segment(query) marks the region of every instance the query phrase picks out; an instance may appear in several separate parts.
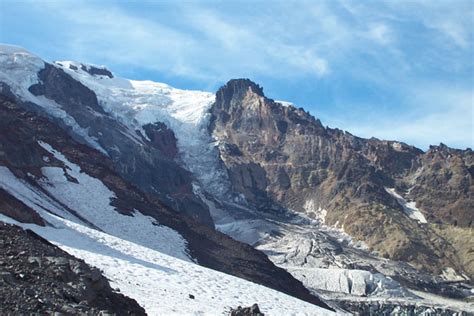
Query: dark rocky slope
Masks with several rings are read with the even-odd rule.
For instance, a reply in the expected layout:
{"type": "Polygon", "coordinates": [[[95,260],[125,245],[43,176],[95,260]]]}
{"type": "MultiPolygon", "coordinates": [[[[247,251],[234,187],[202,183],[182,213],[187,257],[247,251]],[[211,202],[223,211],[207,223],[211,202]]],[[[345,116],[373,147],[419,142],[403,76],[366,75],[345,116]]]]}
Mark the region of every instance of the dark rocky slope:
{"type": "MultiPolygon", "coordinates": [[[[325,303],[309,293],[303,285],[284,270],[275,266],[264,254],[243,243],[238,242],[206,225],[182,213],[176,211],[163,204],[156,195],[144,193],[138,188],[123,179],[114,169],[114,162],[102,153],[75,141],[53,122],[30,111],[25,110],[22,105],[0,94],[0,125],[1,129],[0,146],[0,165],[6,166],[18,177],[41,190],[40,186],[35,183],[42,176],[41,167],[47,166],[66,167],[59,161],[37,144],[40,139],[58,150],[90,176],[100,179],[118,198],[112,203],[120,213],[129,214],[135,209],[156,219],[161,224],[169,227],[180,233],[187,241],[190,253],[201,265],[255,282],[325,307],[325,303]],[[44,156],[50,157],[45,162],[44,156]]],[[[5,214],[20,221],[35,222],[33,214],[29,218],[24,216],[24,206],[9,195],[10,202],[5,210],[1,209],[5,214]]],[[[30,215],[35,213],[30,209],[30,215]]]]}
{"type": "Polygon", "coordinates": [[[138,305],[136,301],[112,290],[108,281],[98,269],[92,268],[83,261],[72,256],[45,240],[30,230],[24,230],[18,227],[0,222],[0,314],[52,314],[56,312],[67,314],[80,314],[97,315],[101,313],[120,315],[145,315],[144,309],[138,305]]]}
{"type": "Polygon", "coordinates": [[[8,192],[1,188],[0,189],[0,209],[3,214],[7,216],[15,219],[20,222],[27,223],[33,223],[40,226],[45,226],[45,223],[43,219],[38,213],[27,206],[25,204],[9,194],[8,192]]]}
{"type": "Polygon", "coordinates": [[[412,185],[407,196],[417,201],[420,208],[424,210],[432,210],[426,213],[429,220],[439,223],[449,224],[456,226],[471,228],[473,227],[474,211],[474,185],[472,180],[474,175],[474,154],[471,149],[461,150],[450,148],[443,144],[437,146],[430,146],[429,150],[424,154],[419,156],[417,160],[420,168],[414,172],[409,173],[405,181],[400,185],[412,185]]]}
{"type": "MultiPolygon", "coordinates": [[[[319,207],[327,210],[326,223],[343,228],[347,233],[365,242],[383,256],[408,262],[419,268],[436,273],[449,266],[460,272],[466,272],[472,276],[474,272],[460,262],[458,255],[463,251],[436,233],[431,224],[433,220],[443,225],[457,225],[471,227],[474,214],[473,199],[474,188],[472,174],[474,153],[469,149],[464,151],[449,149],[445,146],[433,147],[426,153],[414,147],[398,142],[359,138],[341,130],[324,127],[321,122],[302,109],[282,105],[264,96],[262,88],[249,80],[239,79],[230,81],[216,93],[216,101],[212,108],[210,131],[220,142],[220,155],[228,171],[234,190],[245,195],[246,199],[259,208],[261,212],[279,212],[286,207],[315,216],[319,207]],[[421,224],[405,215],[402,207],[384,188],[394,188],[408,199],[413,198],[430,224],[421,224]],[[314,202],[314,206],[311,210],[307,201],[314,202]]],[[[473,247],[471,242],[463,247],[473,247]]]]}

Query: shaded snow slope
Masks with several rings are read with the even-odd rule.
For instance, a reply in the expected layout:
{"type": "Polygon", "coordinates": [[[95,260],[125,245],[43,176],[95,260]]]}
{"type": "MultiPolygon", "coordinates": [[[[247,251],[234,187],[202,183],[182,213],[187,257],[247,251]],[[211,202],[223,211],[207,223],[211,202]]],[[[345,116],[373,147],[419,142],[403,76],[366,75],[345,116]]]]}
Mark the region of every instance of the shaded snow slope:
{"type": "Polygon", "coordinates": [[[17,95],[23,95],[31,85],[38,83],[38,79],[37,74],[45,65],[44,61],[20,47],[9,45],[0,45],[0,81],[8,84],[17,95]]]}
{"type": "Polygon", "coordinates": [[[38,179],[39,184],[49,195],[24,181],[15,177],[7,167],[0,166],[0,188],[2,188],[31,208],[40,212],[54,214],[71,221],[96,228],[111,235],[116,236],[176,257],[185,260],[191,261],[189,256],[184,238],[175,231],[165,226],[159,226],[155,219],[142,214],[136,209],[133,216],[122,215],[110,204],[115,196],[100,180],[92,177],[81,171],[80,167],[72,163],[46,143],[40,143],[42,147],[49,151],[59,160],[65,163],[66,169],[55,167],[42,167],[44,178],[38,179]],[[76,183],[67,179],[75,179],[76,183]]]}

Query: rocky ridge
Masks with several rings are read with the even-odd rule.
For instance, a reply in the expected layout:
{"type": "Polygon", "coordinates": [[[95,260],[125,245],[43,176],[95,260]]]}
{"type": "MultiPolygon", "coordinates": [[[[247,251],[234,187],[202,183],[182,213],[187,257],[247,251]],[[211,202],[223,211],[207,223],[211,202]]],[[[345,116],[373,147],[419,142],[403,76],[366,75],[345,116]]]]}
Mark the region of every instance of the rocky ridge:
{"type": "Polygon", "coordinates": [[[323,209],[325,224],[343,228],[350,235],[365,242],[383,257],[409,262],[419,268],[437,274],[441,273],[444,267],[451,267],[460,273],[464,273],[472,277],[472,267],[461,263],[459,256],[464,252],[437,234],[431,224],[462,226],[468,228],[472,225],[474,184],[472,180],[473,150],[454,150],[442,145],[433,147],[425,153],[414,147],[398,142],[373,139],[363,139],[337,129],[326,128],[306,111],[291,106],[284,106],[264,96],[262,88],[246,78],[230,81],[216,93],[216,101],[212,108],[210,130],[219,143],[220,155],[228,171],[233,190],[242,194],[263,213],[275,213],[287,208],[318,218],[323,209]],[[408,199],[415,199],[422,215],[429,219],[428,226],[404,214],[404,207],[387,192],[387,188],[394,188],[408,199]]]}

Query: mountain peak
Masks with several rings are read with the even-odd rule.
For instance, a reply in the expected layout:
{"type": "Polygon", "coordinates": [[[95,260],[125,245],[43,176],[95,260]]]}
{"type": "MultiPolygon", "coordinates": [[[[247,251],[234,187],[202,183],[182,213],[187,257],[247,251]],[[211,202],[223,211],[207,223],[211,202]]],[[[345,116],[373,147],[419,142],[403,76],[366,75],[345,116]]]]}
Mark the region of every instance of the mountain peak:
{"type": "Polygon", "coordinates": [[[217,98],[222,97],[225,99],[231,99],[237,96],[244,96],[247,92],[249,90],[258,95],[264,98],[263,88],[259,85],[249,79],[243,78],[233,79],[229,80],[226,84],[219,89],[217,93],[217,98]]]}

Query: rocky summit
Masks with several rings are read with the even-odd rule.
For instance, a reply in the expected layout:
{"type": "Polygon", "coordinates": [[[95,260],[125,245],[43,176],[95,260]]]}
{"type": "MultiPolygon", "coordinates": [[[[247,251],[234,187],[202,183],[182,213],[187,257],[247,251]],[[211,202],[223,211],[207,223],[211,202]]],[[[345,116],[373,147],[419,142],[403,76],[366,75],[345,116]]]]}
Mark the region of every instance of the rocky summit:
{"type": "Polygon", "coordinates": [[[48,62],[20,47],[0,45],[0,217],[2,282],[3,313],[47,312],[169,315],[184,314],[279,315],[331,315],[335,313],[406,315],[418,314],[463,315],[474,313],[473,183],[474,155],[471,149],[454,149],[441,144],[424,151],[399,141],[360,138],[342,130],[329,128],[304,109],[266,97],[262,87],[248,79],[232,79],[214,93],[176,89],[163,83],[122,79],[106,68],[70,61],[48,62]]]}

